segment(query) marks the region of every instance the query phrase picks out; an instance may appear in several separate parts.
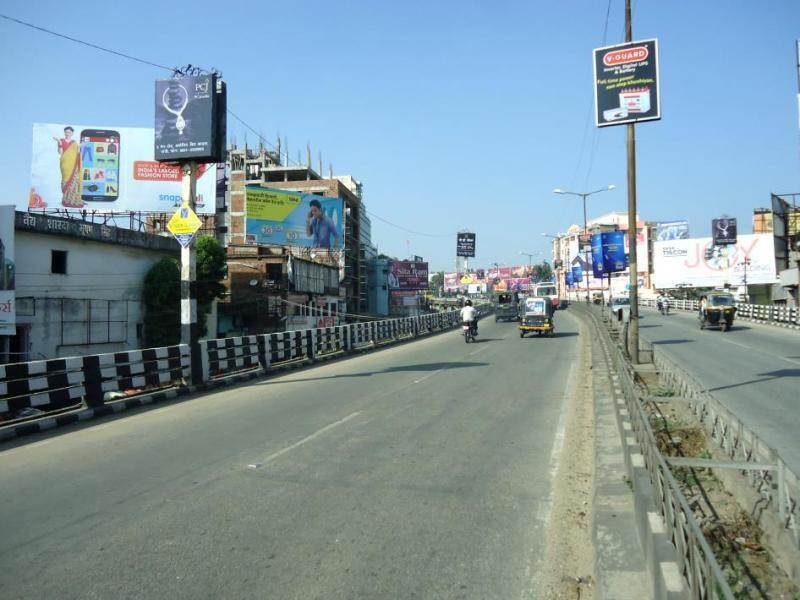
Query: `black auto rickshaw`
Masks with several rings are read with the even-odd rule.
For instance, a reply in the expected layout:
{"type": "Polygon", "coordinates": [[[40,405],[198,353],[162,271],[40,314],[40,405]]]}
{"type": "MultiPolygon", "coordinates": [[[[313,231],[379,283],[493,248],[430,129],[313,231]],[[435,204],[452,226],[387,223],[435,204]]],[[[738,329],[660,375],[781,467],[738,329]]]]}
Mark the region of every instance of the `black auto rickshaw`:
{"type": "Polygon", "coordinates": [[[509,291],[507,292],[498,292],[493,295],[494,312],[495,316],[495,323],[501,320],[512,321],[516,321],[518,317],[518,294],[509,291]]]}
{"type": "Polygon", "coordinates": [[[521,338],[530,332],[534,332],[539,336],[545,335],[554,336],[554,325],[553,321],[554,309],[551,299],[548,297],[538,297],[530,296],[525,298],[521,306],[519,328],[521,338]]]}
{"type": "Polygon", "coordinates": [[[735,300],[733,294],[722,292],[717,292],[709,294],[706,298],[705,309],[701,308],[699,316],[700,329],[704,329],[707,327],[719,327],[723,332],[730,330],[733,324],[736,311],[735,300]]]}

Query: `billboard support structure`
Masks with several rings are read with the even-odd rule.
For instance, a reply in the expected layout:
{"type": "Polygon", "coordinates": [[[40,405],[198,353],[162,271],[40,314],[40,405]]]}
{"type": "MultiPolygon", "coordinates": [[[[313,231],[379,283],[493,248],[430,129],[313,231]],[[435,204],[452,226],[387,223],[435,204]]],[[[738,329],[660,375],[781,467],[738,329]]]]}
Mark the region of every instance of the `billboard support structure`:
{"type": "MultiPolygon", "coordinates": [[[[193,240],[186,244],[181,244],[181,344],[189,345],[191,356],[192,380],[197,383],[202,378],[200,350],[199,345],[199,329],[197,319],[196,250],[196,246],[193,240]]],[[[183,205],[188,206],[192,214],[196,207],[196,188],[198,164],[193,161],[182,163],[182,197],[183,205]]]]}

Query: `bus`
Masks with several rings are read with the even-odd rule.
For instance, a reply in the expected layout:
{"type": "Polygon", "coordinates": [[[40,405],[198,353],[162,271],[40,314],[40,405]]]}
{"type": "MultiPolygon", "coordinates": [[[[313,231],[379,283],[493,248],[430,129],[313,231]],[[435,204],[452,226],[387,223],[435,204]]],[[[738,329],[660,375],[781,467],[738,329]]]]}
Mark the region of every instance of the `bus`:
{"type": "Polygon", "coordinates": [[[551,299],[554,310],[560,308],[560,300],[558,296],[556,284],[553,282],[541,282],[534,285],[533,291],[532,295],[536,297],[548,297],[551,299]]]}

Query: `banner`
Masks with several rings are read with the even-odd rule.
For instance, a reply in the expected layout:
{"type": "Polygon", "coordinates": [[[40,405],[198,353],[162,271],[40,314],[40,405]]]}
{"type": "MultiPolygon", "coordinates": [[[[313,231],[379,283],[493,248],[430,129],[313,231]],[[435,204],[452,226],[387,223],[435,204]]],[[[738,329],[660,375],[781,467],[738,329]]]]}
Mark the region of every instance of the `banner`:
{"type": "Polygon", "coordinates": [[[493,287],[493,291],[526,291],[532,288],[532,284],[530,278],[525,277],[523,278],[511,278],[499,280],[493,287]]]}
{"type": "Polygon", "coordinates": [[[725,245],[736,244],[737,240],[737,222],[735,218],[721,218],[712,220],[712,236],[714,245],[725,245]]]}
{"type": "Polygon", "coordinates": [[[667,289],[685,286],[690,287],[720,287],[726,284],[737,286],[744,284],[745,266],[745,258],[750,259],[746,269],[748,284],[771,284],[777,282],[773,236],[769,234],[749,234],[740,236],[737,244],[718,246],[713,245],[712,238],[696,238],[666,242],[655,242],[654,251],[654,271],[653,278],[655,287],[659,289],[667,289]],[[712,258],[705,260],[705,250],[712,248],[712,258]]]}
{"type": "Polygon", "coordinates": [[[395,290],[390,292],[389,301],[390,306],[397,307],[418,307],[420,298],[417,292],[413,291],[399,291],[395,290]]]}
{"type": "Polygon", "coordinates": [[[568,270],[564,272],[565,279],[565,283],[567,287],[571,287],[574,283],[574,278],[572,270],[568,270]]]}
{"type": "Polygon", "coordinates": [[[656,224],[656,241],[669,241],[679,239],[689,239],[689,223],[685,219],[676,221],[660,222],[656,224]]]}
{"type": "Polygon", "coordinates": [[[15,309],[15,249],[14,245],[15,221],[14,206],[0,206],[0,335],[16,336],[15,309]]]}
{"type": "MultiPolygon", "coordinates": [[[[145,128],[128,128],[70,124],[46,124],[38,123],[33,125],[33,138],[31,172],[31,187],[27,204],[23,201],[17,205],[18,210],[58,209],[62,210],[172,212],[181,205],[181,184],[182,174],[179,166],[154,161],[154,130],[145,128]]],[[[199,166],[196,195],[198,213],[214,213],[216,201],[216,164],[199,166]]]]}
{"type": "Polygon", "coordinates": [[[246,242],[337,249],[344,247],[344,236],[342,232],[343,202],[341,198],[333,198],[287,191],[257,186],[247,186],[245,206],[246,220],[246,242]]]}
{"type": "MultiPolygon", "coordinates": [[[[625,244],[626,232],[618,231],[604,232],[601,234],[603,273],[625,272],[628,268],[628,263],[627,256],[625,252],[625,244]]],[[[637,252],[639,251],[637,242],[637,252]]]]}
{"type": "Polygon", "coordinates": [[[224,123],[225,91],[224,84],[213,74],[208,74],[157,80],[155,84],[155,129],[154,152],[156,161],[176,161],[219,162],[224,161],[225,128],[220,121],[224,123]]]}
{"type": "Polygon", "coordinates": [[[499,279],[509,279],[512,275],[512,267],[500,267],[498,268],[489,269],[486,273],[486,278],[490,280],[499,279]]]}
{"type": "Polygon", "coordinates": [[[592,268],[594,278],[601,280],[605,272],[604,268],[603,247],[603,233],[597,233],[592,235],[591,242],[592,268]]]}
{"type": "Polygon", "coordinates": [[[456,257],[475,257],[476,245],[476,234],[472,233],[457,233],[457,246],[456,257]]]}
{"type": "Polygon", "coordinates": [[[594,49],[594,88],[596,115],[596,125],[600,127],[660,119],[660,100],[657,40],[653,39],[594,49]]]}
{"type": "Polygon", "coordinates": [[[389,288],[393,290],[422,290],[428,288],[428,262],[404,261],[392,261],[390,264],[390,271],[388,275],[388,280],[389,288]]]}

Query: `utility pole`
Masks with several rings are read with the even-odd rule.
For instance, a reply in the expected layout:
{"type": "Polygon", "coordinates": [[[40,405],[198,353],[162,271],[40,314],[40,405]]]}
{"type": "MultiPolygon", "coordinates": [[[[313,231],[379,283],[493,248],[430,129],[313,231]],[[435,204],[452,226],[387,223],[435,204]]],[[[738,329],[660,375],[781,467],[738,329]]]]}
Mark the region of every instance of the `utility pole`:
{"type": "MultiPolygon", "coordinates": [[[[191,359],[193,383],[198,383],[201,378],[199,348],[198,340],[199,336],[199,330],[197,320],[196,248],[194,240],[181,247],[181,343],[189,345],[192,355],[191,359]]],[[[193,213],[196,207],[197,162],[191,161],[182,164],[182,206],[188,206],[193,213]]]]}
{"type": "MultiPolygon", "coordinates": [[[[639,364],[639,322],[638,299],[638,277],[636,244],[637,240],[637,210],[636,177],[635,123],[627,123],[627,177],[628,199],[628,234],[629,238],[630,302],[629,343],[629,352],[631,361],[634,365],[639,364]]],[[[625,40],[628,44],[632,41],[631,0],[625,0],[625,40]]]]}

